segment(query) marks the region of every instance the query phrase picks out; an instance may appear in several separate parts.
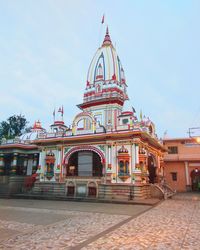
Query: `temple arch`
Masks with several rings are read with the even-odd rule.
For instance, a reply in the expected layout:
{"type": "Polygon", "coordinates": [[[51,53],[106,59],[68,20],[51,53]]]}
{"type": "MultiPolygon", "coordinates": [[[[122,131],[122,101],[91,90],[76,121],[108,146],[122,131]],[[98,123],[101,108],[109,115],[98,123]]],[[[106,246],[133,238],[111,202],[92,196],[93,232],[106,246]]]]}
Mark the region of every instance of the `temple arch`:
{"type": "Polygon", "coordinates": [[[96,130],[96,122],[92,114],[88,112],[82,112],[78,114],[74,119],[72,127],[72,131],[73,135],[77,135],[78,134],[82,132],[80,131],[84,131],[88,133],[94,133],[96,130]]]}
{"type": "Polygon", "coordinates": [[[63,165],[65,166],[66,170],[66,176],[79,176],[102,177],[103,175],[105,164],[105,157],[101,150],[95,147],[91,146],[84,146],[80,147],[75,147],[73,148],[65,155],[63,165]]]}

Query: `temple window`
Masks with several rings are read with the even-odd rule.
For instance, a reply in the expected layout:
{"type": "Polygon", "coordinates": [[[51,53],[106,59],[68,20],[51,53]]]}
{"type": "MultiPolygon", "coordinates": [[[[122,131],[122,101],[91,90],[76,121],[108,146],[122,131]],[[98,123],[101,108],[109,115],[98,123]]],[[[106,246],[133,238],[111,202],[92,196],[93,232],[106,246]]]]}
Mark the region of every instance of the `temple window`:
{"type": "Polygon", "coordinates": [[[101,86],[99,84],[96,86],[96,90],[97,94],[99,92],[101,92],[101,86]]]}
{"type": "Polygon", "coordinates": [[[125,125],[130,121],[127,119],[123,119],[122,121],[123,125],[125,125]]]}
{"type": "Polygon", "coordinates": [[[54,171],[55,157],[54,153],[51,151],[48,153],[47,153],[45,161],[46,161],[46,178],[50,180],[54,175],[54,171]]]}
{"type": "Polygon", "coordinates": [[[124,161],[120,161],[119,164],[119,173],[124,173],[124,161]]]}
{"type": "Polygon", "coordinates": [[[118,174],[119,176],[123,181],[127,179],[128,177],[129,179],[129,167],[130,157],[127,149],[123,146],[122,146],[118,152],[118,157],[117,155],[118,161],[118,174]]]}
{"type": "Polygon", "coordinates": [[[171,146],[169,147],[168,148],[168,153],[171,154],[178,154],[178,147],[176,146],[171,146]]]}
{"type": "Polygon", "coordinates": [[[128,175],[129,171],[129,161],[126,161],[125,164],[125,171],[128,175]]]}
{"type": "Polygon", "coordinates": [[[102,80],[103,78],[103,71],[101,63],[99,63],[99,64],[96,71],[96,78],[95,76],[96,80],[102,80]]]}
{"type": "Polygon", "coordinates": [[[172,179],[173,181],[177,181],[177,172],[171,172],[172,179]]]}
{"type": "Polygon", "coordinates": [[[84,119],[82,119],[78,121],[77,126],[78,131],[79,130],[83,130],[84,128],[85,123],[84,125],[84,119]]]}

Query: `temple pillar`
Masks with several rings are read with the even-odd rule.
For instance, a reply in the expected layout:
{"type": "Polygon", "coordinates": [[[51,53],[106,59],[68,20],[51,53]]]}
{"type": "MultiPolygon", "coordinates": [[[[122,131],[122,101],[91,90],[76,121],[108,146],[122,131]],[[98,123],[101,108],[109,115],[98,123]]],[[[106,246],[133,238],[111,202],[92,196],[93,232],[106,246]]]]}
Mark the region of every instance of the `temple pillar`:
{"type": "Polygon", "coordinates": [[[43,158],[42,156],[43,152],[44,151],[40,150],[39,157],[39,161],[36,173],[38,174],[37,178],[35,178],[39,181],[44,181],[44,166],[42,166],[42,162],[43,158]]]}
{"type": "Polygon", "coordinates": [[[3,156],[5,155],[1,154],[0,155],[0,175],[4,175],[5,171],[4,167],[5,169],[4,160],[3,156]]]}
{"type": "Polygon", "coordinates": [[[135,163],[136,165],[139,164],[139,145],[137,144],[135,144],[135,163]]]}
{"type": "Polygon", "coordinates": [[[136,185],[140,185],[142,182],[142,172],[139,166],[139,145],[137,144],[135,144],[135,169],[133,170],[133,174],[134,184],[136,185]]]}
{"type": "Polygon", "coordinates": [[[112,154],[111,145],[108,145],[108,170],[111,170],[112,168],[111,160],[112,158],[112,154]]]}
{"type": "Polygon", "coordinates": [[[185,166],[185,170],[186,182],[186,190],[190,190],[191,189],[190,185],[190,181],[188,169],[188,162],[186,162],[188,161],[184,162],[185,166]]]}
{"type": "Polygon", "coordinates": [[[135,166],[136,162],[135,164],[135,144],[132,144],[131,147],[131,182],[134,183],[135,182],[135,178],[134,174],[135,166]]]}
{"type": "Polygon", "coordinates": [[[55,180],[58,182],[62,180],[62,172],[61,167],[62,163],[61,160],[62,156],[62,152],[61,148],[58,148],[57,155],[57,159],[56,163],[58,164],[54,167],[55,180]]]}
{"type": "Polygon", "coordinates": [[[34,154],[33,159],[32,173],[33,174],[35,174],[37,170],[37,164],[38,154],[34,154]]]}
{"type": "Polygon", "coordinates": [[[112,167],[112,162],[111,164],[112,158],[112,149],[110,144],[108,144],[106,148],[106,156],[107,154],[105,166],[106,166],[106,183],[111,183],[112,181],[113,174],[112,171],[113,170],[112,167]]]}
{"type": "Polygon", "coordinates": [[[16,175],[17,169],[17,158],[18,154],[16,153],[14,153],[13,156],[13,158],[11,166],[10,174],[12,175],[16,175]]]}
{"type": "Polygon", "coordinates": [[[28,159],[28,155],[25,155],[24,157],[23,170],[23,175],[26,175],[27,173],[28,159]]]}

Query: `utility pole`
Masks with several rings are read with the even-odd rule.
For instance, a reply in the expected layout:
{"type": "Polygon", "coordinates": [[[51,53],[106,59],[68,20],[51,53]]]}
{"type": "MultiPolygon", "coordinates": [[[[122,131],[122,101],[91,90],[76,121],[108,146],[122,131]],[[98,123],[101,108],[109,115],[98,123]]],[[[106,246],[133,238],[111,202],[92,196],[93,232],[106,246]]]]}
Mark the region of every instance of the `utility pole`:
{"type": "Polygon", "coordinates": [[[189,128],[189,129],[188,133],[190,138],[194,139],[199,145],[200,143],[200,127],[192,127],[194,128],[189,128]]]}

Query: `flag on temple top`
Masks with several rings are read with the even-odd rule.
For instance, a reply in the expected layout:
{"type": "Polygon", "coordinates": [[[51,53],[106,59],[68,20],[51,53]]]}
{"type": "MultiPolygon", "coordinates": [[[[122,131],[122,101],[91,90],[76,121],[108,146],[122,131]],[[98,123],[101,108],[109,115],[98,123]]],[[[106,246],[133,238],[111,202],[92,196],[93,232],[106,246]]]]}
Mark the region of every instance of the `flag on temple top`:
{"type": "Polygon", "coordinates": [[[136,111],[134,107],[132,105],[132,109],[133,113],[136,113],[136,111]]]}
{"type": "Polygon", "coordinates": [[[103,14],[101,23],[103,24],[104,22],[104,16],[103,14]]]}
{"type": "Polygon", "coordinates": [[[143,117],[142,113],[142,110],[140,110],[140,119],[141,121],[143,117]]]}
{"type": "Polygon", "coordinates": [[[54,107],[53,116],[55,122],[55,109],[54,107]]]}
{"type": "Polygon", "coordinates": [[[62,117],[64,113],[64,109],[62,104],[62,111],[61,109],[62,117]]]}

